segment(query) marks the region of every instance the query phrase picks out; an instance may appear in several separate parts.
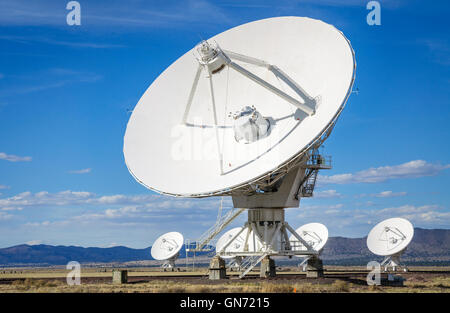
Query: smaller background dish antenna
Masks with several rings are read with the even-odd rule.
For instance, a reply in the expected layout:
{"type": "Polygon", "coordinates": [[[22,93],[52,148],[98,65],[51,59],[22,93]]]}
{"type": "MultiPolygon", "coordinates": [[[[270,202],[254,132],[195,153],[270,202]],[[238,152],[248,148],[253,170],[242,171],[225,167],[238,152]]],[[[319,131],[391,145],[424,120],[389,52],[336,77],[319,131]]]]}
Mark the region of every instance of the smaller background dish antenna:
{"type": "MultiPolygon", "coordinates": [[[[320,223],[310,223],[300,226],[295,232],[309,245],[317,252],[316,254],[296,255],[298,257],[304,257],[303,261],[298,266],[303,267],[303,271],[306,271],[307,261],[313,256],[319,256],[328,239],[328,230],[326,226],[320,223]]],[[[308,251],[307,247],[300,242],[293,234],[290,238],[291,249],[295,251],[308,251]]]]}
{"type": "MultiPolygon", "coordinates": [[[[226,259],[230,259],[235,258],[235,256],[223,254],[230,252],[234,253],[239,252],[244,252],[247,243],[249,253],[258,250],[262,246],[261,242],[257,236],[253,236],[253,232],[248,233],[248,229],[246,228],[242,230],[242,227],[237,227],[228,231],[221,236],[218,240],[216,244],[216,253],[220,254],[222,258],[226,259]]],[[[240,260],[236,258],[237,266],[240,260]]]]}
{"type": "Polygon", "coordinates": [[[163,269],[169,268],[173,270],[175,267],[175,262],[179,255],[179,251],[180,251],[183,245],[184,238],[182,234],[178,232],[168,232],[156,239],[152,246],[151,250],[151,254],[154,259],[161,261],[165,261],[162,265],[163,269]]]}
{"type": "MultiPolygon", "coordinates": [[[[322,224],[318,223],[310,223],[302,226],[297,229],[296,233],[312,247],[315,251],[320,252],[325,245],[328,239],[328,230],[326,226],[322,224]]],[[[292,246],[291,248],[296,251],[306,251],[308,250],[301,242],[297,240],[294,235],[291,235],[290,240],[292,246]]]]}
{"type": "Polygon", "coordinates": [[[384,260],[381,264],[387,272],[391,267],[395,271],[399,267],[403,267],[404,271],[407,271],[406,266],[400,265],[400,257],[405,251],[412,239],[414,234],[414,229],[412,224],[407,220],[403,218],[390,218],[378,223],[370,232],[367,238],[367,245],[369,250],[376,255],[385,256],[384,260]]]}

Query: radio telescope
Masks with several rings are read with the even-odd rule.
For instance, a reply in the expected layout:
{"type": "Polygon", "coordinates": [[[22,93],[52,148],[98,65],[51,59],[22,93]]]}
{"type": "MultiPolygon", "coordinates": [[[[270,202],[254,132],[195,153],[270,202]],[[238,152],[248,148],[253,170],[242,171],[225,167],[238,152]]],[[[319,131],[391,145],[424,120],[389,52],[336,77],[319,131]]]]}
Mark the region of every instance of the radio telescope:
{"type": "Polygon", "coordinates": [[[414,230],[413,225],[408,220],[401,218],[390,218],[379,223],[371,230],[367,238],[367,246],[371,252],[377,255],[384,256],[385,258],[380,266],[384,266],[384,270],[388,271],[391,267],[395,272],[398,266],[403,267],[403,271],[407,271],[407,266],[401,266],[400,259],[401,255],[405,252],[407,247],[413,238],[414,230]]]}
{"type": "Polygon", "coordinates": [[[248,232],[248,228],[237,227],[228,231],[221,236],[218,240],[216,244],[216,253],[220,253],[223,259],[233,259],[228,266],[232,269],[233,267],[240,268],[242,264],[243,258],[242,256],[236,256],[233,254],[239,253],[243,253],[246,251],[254,253],[258,251],[262,248],[262,244],[258,238],[253,231],[248,232]],[[239,232],[239,234],[236,238],[236,236],[239,232]]]}
{"type": "Polygon", "coordinates": [[[182,234],[178,232],[169,232],[156,239],[152,246],[151,250],[151,254],[154,259],[161,261],[165,261],[161,266],[164,270],[168,268],[173,270],[175,267],[175,262],[179,255],[179,252],[182,247],[184,239],[182,234]]]}
{"type": "Polygon", "coordinates": [[[258,251],[218,251],[217,257],[232,256],[246,259],[241,278],[262,260],[274,256],[291,256],[317,252],[296,233],[285,220],[285,208],[298,207],[301,197],[312,197],[318,170],[331,168],[331,159],[319,154],[318,149],[331,133],[352,90],[356,66],[353,48],[344,35],[334,27],[321,21],[302,17],[277,17],[252,22],[235,27],[200,43],[169,66],[150,86],[138,102],[129,120],[124,139],[124,152],[125,162],[130,172],[138,182],[150,189],[166,195],[197,198],[217,196],[231,196],[235,210],[221,219],[197,241],[195,251],[199,251],[246,208],[248,212],[248,220],[231,242],[246,232],[255,234],[262,246],[258,251]],[[290,242],[288,231],[307,248],[307,252],[293,249],[290,242]]]}
{"type": "MultiPolygon", "coordinates": [[[[297,229],[296,232],[314,251],[314,253],[309,255],[296,255],[299,257],[304,257],[303,261],[298,265],[303,267],[303,271],[305,271],[308,260],[313,256],[319,257],[328,239],[328,230],[326,226],[322,224],[318,223],[310,223],[302,226],[297,229]]],[[[291,245],[293,250],[306,252],[308,251],[307,247],[297,240],[295,236],[291,235],[290,239],[291,245]]]]}
{"type": "Polygon", "coordinates": [[[228,255],[227,253],[243,252],[246,250],[254,252],[259,250],[262,245],[258,237],[252,232],[249,233],[247,228],[237,227],[228,231],[219,238],[216,244],[216,252],[222,252],[223,254],[222,258],[233,258],[233,255],[228,255]],[[235,237],[239,232],[239,236],[235,237]],[[234,237],[235,239],[231,241],[234,237]]]}

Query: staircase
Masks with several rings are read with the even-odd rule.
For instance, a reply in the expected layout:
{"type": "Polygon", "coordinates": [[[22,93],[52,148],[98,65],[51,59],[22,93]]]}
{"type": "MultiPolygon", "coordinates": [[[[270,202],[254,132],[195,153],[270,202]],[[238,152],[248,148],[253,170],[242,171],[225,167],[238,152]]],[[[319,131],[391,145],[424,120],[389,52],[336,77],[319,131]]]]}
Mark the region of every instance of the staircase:
{"type": "Polygon", "coordinates": [[[250,256],[243,260],[242,264],[241,265],[242,272],[241,273],[238,278],[242,278],[246,275],[257,265],[263,260],[263,258],[267,256],[269,254],[265,253],[262,255],[250,256]]]}
{"type": "Polygon", "coordinates": [[[235,259],[232,259],[232,261],[228,263],[226,267],[232,271],[233,269],[237,269],[238,267],[240,270],[241,264],[242,263],[238,263],[237,258],[233,258],[235,259]]]}
{"type": "Polygon", "coordinates": [[[332,169],[331,160],[331,156],[323,156],[319,154],[318,149],[313,149],[308,152],[309,154],[309,158],[304,166],[305,170],[305,176],[303,180],[300,184],[296,197],[297,200],[300,197],[312,197],[315,186],[317,180],[317,176],[320,169],[332,169]]]}
{"type": "Polygon", "coordinates": [[[205,246],[219,233],[228,225],[240,214],[246,209],[242,208],[240,209],[232,209],[226,214],[218,218],[215,224],[202,235],[196,242],[195,248],[189,248],[188,251],[191,252],[208,251],[211,249],[205,249],[205,246]]]}
{"type": "Polygon", "coordinates": [[[301,189],[300,194],[301,197],[312,197],[315,186],[316,181],[317,179],[318,169],[307,169],[307,173],[303,182],[301,185],[301,189]]]}

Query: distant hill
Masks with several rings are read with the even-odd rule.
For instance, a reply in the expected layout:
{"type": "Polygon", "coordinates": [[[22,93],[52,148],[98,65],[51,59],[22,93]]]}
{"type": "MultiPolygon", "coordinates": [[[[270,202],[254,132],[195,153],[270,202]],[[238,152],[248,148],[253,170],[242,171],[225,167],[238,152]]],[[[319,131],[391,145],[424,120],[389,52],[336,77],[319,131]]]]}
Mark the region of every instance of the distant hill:
{"type": "MultiPolygon", "coordinates": [[[[450,230],[446,229],[430,229],[414,228],[414,236],[412,241],[407,248],[406,252],[402,255],[402,260],[409,264],[428,265],[450,265],[450,230]]],[[[371,253],[368,249],[366,243],[367,237],[361,238],[356,238],[330,237],[322,253],[322,258],[325,264],[336,265],[358,265],[365,264],[372,260],[380,261],[384,258],[371,253]]]]}
{"type": "MultiPolygon", "coordinates": [[[[15,266],[38,265],[42,266],[57,265],[64,265],[71,261],[76,261],[80,263],[120,263],[136,261],[147,261],[154,260],[151,256],[151,246],[143,249],[135,249],[122,246],[118,246],[109,248],[103,248],[91,247],[87,248],[76,246],[32,245],[23,244],[11,247],[0,249],[0,266],[15,266]]],[[[179,253],[181,258],[185,258],[186,253],[184,245],[179,253]]],[[[199,256],[207,254],[204,252],[195,254],[199,256]]]]}
{"type": "Polygon", "coordinates": [[[0,264],[6,265],[17,264],[35,264],[58,265],[64,265],[71,261],[77,261],[81,263],[98,263],[121,262],[140,260],[152,260],[150,253],[151,247],[143,249],[134,249],[121,246],[108,248],[86,248],[75,246],[62,246],[40,245],[19,245],[7,248],[0,249],[0,264]]]}
{"type": "MultiPolygon", "coordinates": [[[[77,261],[81,263],[119,263],[135,261],[153,260],[150,253],[151,247],[143,249],[134,249],[121,246],[108,248],[86,248],[74,246],[26,245],[20,245],[11,247],[0,249],[0,266],[34,265],[64,265],[71,261],[77,261]]],[[[450,265],[450,230],[444,229],[427,229],[415,228],[414,237],[402,259],[409,264],[424,265],[450,265]]],[[[366,245],[366,238],[356,238],[330,237],[322,253],[323,264],[336,265],[363,265],[372,260],[380,261],[384,258],[371,254],[366,245]]],[[[180,259],[185,257],[184,246],[180,253],[180,259]]],[[[299,261],[292,259],[292,263],[299,261]]]]}

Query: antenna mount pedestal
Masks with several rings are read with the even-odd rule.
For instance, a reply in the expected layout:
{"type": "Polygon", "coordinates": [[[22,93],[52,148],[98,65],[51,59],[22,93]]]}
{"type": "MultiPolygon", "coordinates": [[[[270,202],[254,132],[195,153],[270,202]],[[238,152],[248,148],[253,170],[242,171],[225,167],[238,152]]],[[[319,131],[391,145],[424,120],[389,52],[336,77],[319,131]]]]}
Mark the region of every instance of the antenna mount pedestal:
{"type": "Polygon", "coordinates": [[[210,263],[209,274],[209,278],[210,280],[214,280],[225,279],[226,277],[226,271],[225,262],[221,257],[216,255],[211,259],[210,263]]]}
{"type": "Polygon", "coordinates": [[[391,269],[395,272],[398,268],[402,268],[404,272],[407,272],[408,270],[407,266],[401,263],[400,259],[401,255],[405,252],[406,248],[405,249],[395,254],[390,256],[386,256],[382,263],[381,262],[381,266],[384,266],[384,271],[387,272],[391,269]]]}
{"type": "Polygon", "coordinates": [[[323,277],[323,263],[321,259],[317,256],[312,256],[307,259],[306,272],[306,277],[309,278],[314,278],[323,277]]]}
{"type": "Polygon", "coordinates": [[[240,258],[239,266],[241,270],[240,278],[244,277],[256,266],[261,263],[260,273],[261,277],[271,277],[275,275],[275,264],[271,256],[303,256],[308,258],[307,272],[310,272],[310,277],[319,277],[323,275],[323,267],[319,256],[322,249],[314,249],[312,242],[299,235],[285,220],[285,208],[299,206],[300,198],[298,192],[305,182],[306,169],[311,167],[310,157],[316,155],[312,153],[307,153],[298,165],[286,174],[279,182],[251,195],[232,195],[233,207],[246,208],[248,213],[248,218],[243,228],[234,234],[225,245],[217,249],[217,256],[240,258]],[[242,246],[243,250],[229,249],[236,245],[242,246]],[[290,240],[289,233],[292,235],[290,240]]]}
{"type": "Polygon", "coordinates": [[[260,277],[263,278],[275,277],[276,275],[276,268],[274,260],[272,259],[268,256],[265,256],[261,262],[260,273],[260,277]]]}

